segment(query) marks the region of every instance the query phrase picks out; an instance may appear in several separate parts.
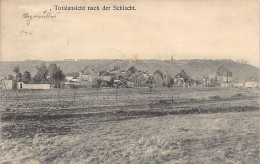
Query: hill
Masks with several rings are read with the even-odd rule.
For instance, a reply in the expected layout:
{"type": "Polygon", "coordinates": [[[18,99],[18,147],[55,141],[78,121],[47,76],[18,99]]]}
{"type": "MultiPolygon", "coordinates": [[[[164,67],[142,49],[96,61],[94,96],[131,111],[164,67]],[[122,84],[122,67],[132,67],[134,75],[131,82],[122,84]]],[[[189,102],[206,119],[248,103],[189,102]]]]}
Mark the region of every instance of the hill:
{"type": "MultiPolygon", "coordinates": [[[[206,76],[216,71],[219,67],[223,65],[229,69],[233,74],[233,80],[236,82],[243,82],[248,81],[252,79],[259,81],[259,68],[251,65],[238,63],[230,60],[178,60],[172,64],[166,61],[158,60],[138,60],[136,63],[132,60],[88,60],[72,61],[74,60],[66,61],[45,61],[45,63],[47,66],[51,63],[55,63],[60,66],[64,73],[78,72],[85,66],[91,66],[97,72],[105,68],[112,68],[116,66],[120,66],[120,69],[125,70],[132,66],[134,66],[139,70],[147,71],[152,73],[159,69],[163,72],[164,71],[168,71],[171,76],[175,76],[179,71],[183,70],[194,79],[199,79],[203,76],[206,76]]],[[[36,66],[40,64],[42,61],[0,61],[0,77],[2,78],[12,73],[13,68],[18,65],[22,73],[27,70],[31,72],[33,76],[36,72],[36,66]]]]}

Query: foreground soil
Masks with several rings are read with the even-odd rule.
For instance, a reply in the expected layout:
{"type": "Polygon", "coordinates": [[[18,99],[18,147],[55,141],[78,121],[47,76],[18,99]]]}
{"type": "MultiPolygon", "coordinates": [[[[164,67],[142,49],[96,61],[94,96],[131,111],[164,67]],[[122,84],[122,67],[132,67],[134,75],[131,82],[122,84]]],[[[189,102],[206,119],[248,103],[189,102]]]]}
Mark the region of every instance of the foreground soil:
{"type": "Polygon", "coordinates": [[[221,88],[167,89],[154,90],[150,93],[148,89],[143,88],[138,90],[128,89],[115,91],[115,90],[84,91],[77,90],[75,94],[71,90],[60,91],[58,98],[56,91],[26,91],[18,93],[8,92],[2,93],[1,124],[1,133],[0,162],[5,163],[197,163],[246,163],[259,164],[259,117],[258,90],[233,88],[225,89],[221,88]],[[114,96],[116,91],[118,97],[114,96]]]}

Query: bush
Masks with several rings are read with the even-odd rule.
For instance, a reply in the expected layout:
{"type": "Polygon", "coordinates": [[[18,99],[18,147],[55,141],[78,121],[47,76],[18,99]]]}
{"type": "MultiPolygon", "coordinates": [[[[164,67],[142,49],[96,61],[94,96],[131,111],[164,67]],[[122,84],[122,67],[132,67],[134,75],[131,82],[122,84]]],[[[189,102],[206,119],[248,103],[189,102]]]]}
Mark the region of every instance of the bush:
{"type": "Polygon", "coordinates": [[[210,96],[209,99],[216,100],[221,100],[221,98],[220,97],[216,95],[217,96],[210,96]]]}

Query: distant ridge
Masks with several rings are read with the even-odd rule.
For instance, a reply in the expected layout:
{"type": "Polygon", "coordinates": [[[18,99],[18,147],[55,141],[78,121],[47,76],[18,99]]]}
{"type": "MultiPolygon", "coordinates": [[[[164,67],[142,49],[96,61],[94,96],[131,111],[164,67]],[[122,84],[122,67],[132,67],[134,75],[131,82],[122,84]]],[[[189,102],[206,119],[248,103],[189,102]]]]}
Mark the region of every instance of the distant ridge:
{"type": "MultiPolygon", "coordinates": [[[[248,64],[243,64],[229,60],[201,60],[197,59],[193,60],[177,60],[176,63],[171,64],[167,61],[159,60],[140,60],[136,61],[130,60],[123,60],[120,59],[116,60],[81,60],[75,61],[71,60],[55,61],[45,61],[45,63],[47,66],[51,63],[55,63],[60,66],[64,73],[78,72],[83,69],[84,66],[91,66],[95,71],[99,71],[105,68],[112,68],[116,66],[120,67],[121,70],[126,70],[132,66],[133,66],[139,70],[146,71],[152,73],[158,70],[162,71],[167,70],[171,76],[175,76],[179,71],[183,70],[190,76],[194,79],[199,79],[203,76],[207,76],[212,73],[217,71],[218,67],[223,65],[233,72],[233,80],[236,82],[244,82],[249,81],[253,79],[259,82],[259,68],[248,64]]],[[[6,75],[13,74],[12,70],[15,66],[19,65],[22,74],[26,70],[31,72],[32,76],[36,73],[36,66],[40,64],[42,61],[30,61],[0,61],[0,78],[4,78],[6,75]]]]}

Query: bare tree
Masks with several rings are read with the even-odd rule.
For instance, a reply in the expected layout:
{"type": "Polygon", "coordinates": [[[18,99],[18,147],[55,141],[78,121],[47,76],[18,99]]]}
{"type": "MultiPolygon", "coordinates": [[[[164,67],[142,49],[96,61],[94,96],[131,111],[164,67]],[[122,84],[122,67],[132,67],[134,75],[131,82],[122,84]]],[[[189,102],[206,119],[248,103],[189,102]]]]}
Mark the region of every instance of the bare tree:
{"type": "Polygon", "coordinates": [[[2,85],[4,92],[5,102],[7,102],[7,87],[10,82],[11,81],[3,80],[2,81],[2,85]]]}
{"type": "Polygon", "coordinates": [[[20,90],[19,89],[15,89],[13,90],[16,96],[17,101],[19,104],[19,96],[20,90]]]}
{"type": "Polygon", "coordinates": [[[99,88],[96,88],[96,96],[98,100],[98,92],[99,88]]]}
{"type": "Polygon", "coordinates": [[[73,89],[73,99],[75,103],[76,97],[76,89],[73,89]]]}
{"type": "Polygon", "coordinates": [[[61,89],[59,88],[57,88],[57,93],[58,103],[59,107],[61,105],[60,100],[60,93],[61,89]]]}
{"type": "Polygon", "coordinates": [[[118,85],[116,88],[116,103],[118,100],[117,98],[118,94],[118,85]]]}

